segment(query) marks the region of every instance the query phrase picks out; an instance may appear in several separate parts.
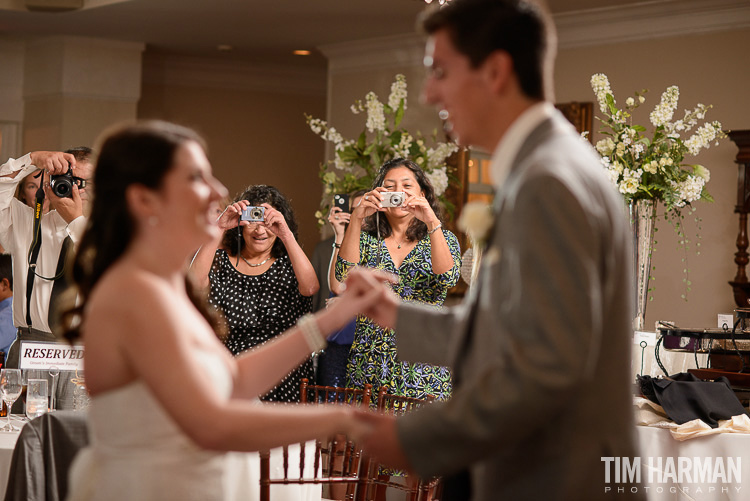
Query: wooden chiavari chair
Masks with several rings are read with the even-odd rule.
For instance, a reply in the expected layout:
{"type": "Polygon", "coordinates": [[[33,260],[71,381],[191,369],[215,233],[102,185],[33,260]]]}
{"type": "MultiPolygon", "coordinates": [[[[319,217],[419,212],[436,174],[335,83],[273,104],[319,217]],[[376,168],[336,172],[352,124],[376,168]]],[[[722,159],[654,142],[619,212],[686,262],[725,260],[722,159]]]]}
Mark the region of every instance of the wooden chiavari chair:
{"type": "MultiPolygon", "coordinates": [[[[338,437],[333,437],[324,443],[319,440],[315,441],[314,452],[310,458],[310,442],[299,444],[299,468],[289,468],[289,445],[282,448],[283,473],[281,478],[270,478],[270,451],[260,451],[260,501],[271,501],[270,492],[272,485],[322,484],[331,486],[340,485],[346,488],[346,500],[357,501],[367,501],[365,495],[369,462],[363,455],[361,449],[349,439],[338,437]],[[313,474],[305,473],[305,467],[312,460],[313,474]]],[[[364,389],[356,389],[311,385],[306,378],[301,381],[301,403],[325,405],[355,405],[367,410],[371,401],[371,385],[366,385],[364,389]]]]}

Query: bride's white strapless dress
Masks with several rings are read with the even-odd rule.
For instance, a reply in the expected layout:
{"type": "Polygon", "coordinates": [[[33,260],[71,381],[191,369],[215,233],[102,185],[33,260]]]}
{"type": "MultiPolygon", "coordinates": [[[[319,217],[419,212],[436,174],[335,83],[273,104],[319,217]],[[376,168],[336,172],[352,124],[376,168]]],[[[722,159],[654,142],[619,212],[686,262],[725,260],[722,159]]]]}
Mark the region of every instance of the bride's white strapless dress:
{"type": "MultiPolygon", "coordinates": [[[[206,450],[199,447],[183,432],[155,399],[146,385],[139,380],[127,385],[94,397],[88,411],[90,445],[77,455],[70,473],[68,501],[107,500],[174,501],[251,501],[259,499],[259,461],[257,453],[226,453],[206,450]]],[[[201,370],[213,380],[213,387],[225,397],[229,398],[232,388],[231,375],[221,358],[207,355],[201,370]]],[[[271,492],[272,500],[321,500],[321,485],[296,486],[273,486],[271,492]]],[[[271,477],[281,477],[281,454],[279,449],[271,452],[271,477]]],[[[295,453],[290,446],[290,463],[299,456],[299,447],[295,453]]],[[[290,472],[298,471],[298,464],[290,464],[290,472]]],[[[306,468],[313,466],[311,460],[306,462],[306,468]]]]}

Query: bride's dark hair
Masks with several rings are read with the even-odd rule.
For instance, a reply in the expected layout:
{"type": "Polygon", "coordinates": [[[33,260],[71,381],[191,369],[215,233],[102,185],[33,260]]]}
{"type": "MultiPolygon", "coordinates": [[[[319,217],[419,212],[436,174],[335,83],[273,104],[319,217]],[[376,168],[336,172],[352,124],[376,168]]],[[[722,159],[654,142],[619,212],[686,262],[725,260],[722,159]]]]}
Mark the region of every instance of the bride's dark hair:
{"type": "MultiPolygon", "coordinates": [[[[195,131],[178,125],[159,121],[145,121],[118,126],[107,133],[100,147],[92,182],[94,194],[91,206],[91,211],[72,266],[72,277],[80,302],[63,314],[62,321],[65,337],[71,341],[80,336],[79,327],[84,307],[93,289],[101,277],[124,253],[132,241],[136,227],[135,221],[128,208],[125,194],[128,186],[138,184],[154,190],[160,189],[166,174],[173,168],[175,153],[180,146],[188,142],[196,142],[205,150],[205,142],[195,131]]],[[[186,277],[188,295],[197,308],[216,327],[216,322],[188,279],[186,277]]]]}

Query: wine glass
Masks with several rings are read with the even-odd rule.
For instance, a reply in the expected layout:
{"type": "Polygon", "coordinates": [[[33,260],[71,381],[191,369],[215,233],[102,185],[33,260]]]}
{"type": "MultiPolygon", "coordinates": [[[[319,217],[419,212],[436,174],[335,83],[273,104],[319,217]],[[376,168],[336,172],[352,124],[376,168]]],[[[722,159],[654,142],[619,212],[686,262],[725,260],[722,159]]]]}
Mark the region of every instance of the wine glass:
{"type": "Polygon", "coordinates": [[[18,398],[21,394],[22,390],[22,384],[21,371],[18,369],[6,369],[4,368],[0,370],[0,396],[8,409],[6,425],[0,428],[0,431],[15,431],[19,430],[10,423],[10,417],[12,405],[18,398]]]}

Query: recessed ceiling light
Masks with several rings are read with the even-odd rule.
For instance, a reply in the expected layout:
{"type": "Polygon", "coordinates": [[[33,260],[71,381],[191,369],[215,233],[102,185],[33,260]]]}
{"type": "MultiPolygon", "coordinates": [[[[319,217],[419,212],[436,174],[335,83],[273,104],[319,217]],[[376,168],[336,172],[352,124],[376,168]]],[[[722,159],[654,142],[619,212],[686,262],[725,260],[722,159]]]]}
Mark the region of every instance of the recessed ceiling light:
{"type": "Polygon", "coordinates": [[[216,46],[217,50],[226,52],[231,51],[233,50],[233,46],[228,44],[220,44],[216,46]]]}
{"type": "Polygon", "coordinates": [[[297,55],[306,56],[311,54],[311,51],[309,50],[295,50],[294,49],[293,54],[297,55]]]}

